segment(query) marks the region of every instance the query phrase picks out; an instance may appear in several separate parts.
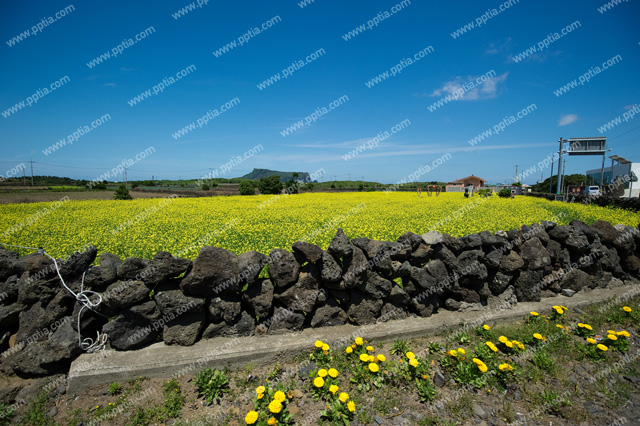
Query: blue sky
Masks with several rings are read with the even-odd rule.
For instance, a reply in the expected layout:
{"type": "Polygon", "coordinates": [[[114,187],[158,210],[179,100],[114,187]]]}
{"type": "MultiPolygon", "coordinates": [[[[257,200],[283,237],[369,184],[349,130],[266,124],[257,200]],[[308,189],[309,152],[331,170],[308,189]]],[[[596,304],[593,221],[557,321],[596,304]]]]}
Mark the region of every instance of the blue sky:
{"type": "MultiPolygon", "coordinates": [[[[365,179],[393,184],[417,172],[421,181],[447,181],[474,174],[494,183],[510,181],[517,171],[531,170],[523,182],[532,183],[551,174],[544,160],[558,150],[558,138],[607,136],[612,153],[640,162],[640,111],[633,117],[640,99],[640,34],[638,1],[614,3],[601,14],[605,0],[478,2],[471,1],[429,2],[403,0],[342,2],[333,0],[249,1],[194,1],[192,11],[189,2],[55,1],[4,1],[0,6],[0,132],[2,143],[0,173],[32,158],[35,173],[94,179],[130,159],[128,179],[198,178],[214,167],[224,177],[241,176],[255,167],[313,172],[324,169],[323,179],[365,179]],[[387,138],[371,139],[404,121],[409,124],[387,138]],[[434,103],[455,93],[460,98],[434,108],[434,103]],[[484,75],[492,76],[473,89],[467,84],[484,75]],[[538,50],[515,62],[514,57],[533,46],[538,50]],[[527,113],[513,122],[508,118],[533,104],[527,113]],[[151,146],[155,150],[136,162],[135,156],[151,146]],[[128,40],[148,29],[146,35],[129,47],[128,40]],[[619,117],[620,121],[602,132],[602,126],[619,117]],[[220,113],[221,106],[237,98],[233,106],[220,113]],[[574,24],[558,40],[552,35],[574,24]],[[329,105],[343,96],[343,103],[331,110],[329,105]],[[47,95],[43,89],[64,80],[47,95]],[[253,155],[249,151],[260,144],[262,148],[253,155]],[[252,28],[266,26],[258,35],[252,28]]],[[[577,173],[600,166],[602,157],[569,157],[566,172],[577,173]]]]}

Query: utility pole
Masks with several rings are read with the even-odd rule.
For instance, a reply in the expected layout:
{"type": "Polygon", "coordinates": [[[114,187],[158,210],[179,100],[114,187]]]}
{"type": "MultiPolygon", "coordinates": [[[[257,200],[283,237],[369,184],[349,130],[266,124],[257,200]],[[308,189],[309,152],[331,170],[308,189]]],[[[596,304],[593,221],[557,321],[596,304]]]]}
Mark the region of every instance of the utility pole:
{"type": "Polygon", "coordinates": [[[559,194],[561,193],[561,169],[562,165],[563,145],[563,141],[562,136],[559,140],[559,152],[558,171],[558,175],[557,188],[556,193],[559,194]]]}
{"type": "Polygon", "coordinates": [[[31,170],[31,186],[34,186],[33,173],[33,162],[34,161],[30,160],[31,170]]]}
{"type": "Polygon", "coordinates": [[[554,164],[554,158],[552,155],[552,161],[550,171],[550,186],[549,193],[552,193],[552,181],[554,164]]]}
{"type": "Polygon", "coordinates": [[[26,168],[23,167],[23,185],[26,186],[26,168]]]}
{"type": "Polygon", "coordinates": [[[518,176],[518,165],[516,165],[515,168],[516,168],[516,172],[515,179],[514,183],[519,181],[518,176]]]}

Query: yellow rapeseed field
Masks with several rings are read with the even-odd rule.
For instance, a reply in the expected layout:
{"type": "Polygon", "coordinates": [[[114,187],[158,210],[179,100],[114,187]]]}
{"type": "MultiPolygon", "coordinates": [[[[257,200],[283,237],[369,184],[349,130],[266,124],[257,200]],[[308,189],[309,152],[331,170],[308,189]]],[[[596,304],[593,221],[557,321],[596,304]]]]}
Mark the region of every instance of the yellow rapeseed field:
{"type": "Polygon", "coordinates": [[[414,192],[366,193],[313,193],[285,196],[264,195],[198,198],[141,199],[130,201],[69,201],[56,208],[49,208],[53,203],[14,204],[0,205],[0,243],[43,247],[55,257],[65,257],[90,244],[95,244],[100,252],[110,252],[122,257],[136,256],[150,259],[157,251],[166,250],[175,255],[194,259],[203,245],[214,245],[238,253],[254,250],[267,254],[274,248],[290,249],[294,241],[305,240],[326,248],[339,226],[350,238],[363,237],[382,240],[395,240],[406,231],[421,234],[433,229],[457,237],[485,230],[491,231],[516,229],[523,225],[550,219],[564,225],[576,218],[589,224],[598,219],[635,226],[640,222],[640,215],[629,211],[576,204],[568,204],[523,196],[512,199],[501,199],[495,196],[484,199],[477,197],[466,199],[460,193],[443,193],[439,197],[422,195],[419,199],[414,192]]]}

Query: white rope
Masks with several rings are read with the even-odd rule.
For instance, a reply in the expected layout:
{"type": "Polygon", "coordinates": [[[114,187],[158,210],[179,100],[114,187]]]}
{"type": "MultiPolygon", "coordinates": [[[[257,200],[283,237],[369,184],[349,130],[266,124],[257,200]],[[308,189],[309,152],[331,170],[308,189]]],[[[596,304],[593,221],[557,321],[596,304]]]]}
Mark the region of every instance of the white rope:
{"type": "Polygon", "coordinates": [[[97,336],[95,341],[91,338],[82,339],[81,332],[81,316],[84,309],[86,308],[100,315],[105,316],[93,310],[102,303],[102,297],[99,293],[89,290],[84,290],[84,281],[86,272],[91,268],[87,269],[83,273],[80,291],[76,293],[67,286],[60,272],[56,259],[51,256],[41,247],[38,248],[0,243],[0,246],[6,246],[34,250],[38,250],[38,252],[52,259],[58,276],[62,284],[67,291],[72,294],[75,298],[82,306],[79,311],[77,321],[78,343],[81,348],[88,353],[92,353],[104,349],[108,338],[107,334],[101,334],[96,330],[97,336]],[[91,301],[90,295],[95,296],[95,301],[91,301]]]}

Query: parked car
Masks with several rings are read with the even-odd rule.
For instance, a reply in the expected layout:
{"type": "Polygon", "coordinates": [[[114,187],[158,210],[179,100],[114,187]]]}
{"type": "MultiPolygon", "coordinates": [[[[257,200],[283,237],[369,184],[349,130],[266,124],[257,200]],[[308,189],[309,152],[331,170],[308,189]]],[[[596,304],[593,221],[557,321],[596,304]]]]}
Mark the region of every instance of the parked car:
{"type": "Polygon", "coordinates": [[[588,186],[584,189],[583,193],[584,195],[591,196],[600,195],[600,188],[597,186],[588,186]]]}

